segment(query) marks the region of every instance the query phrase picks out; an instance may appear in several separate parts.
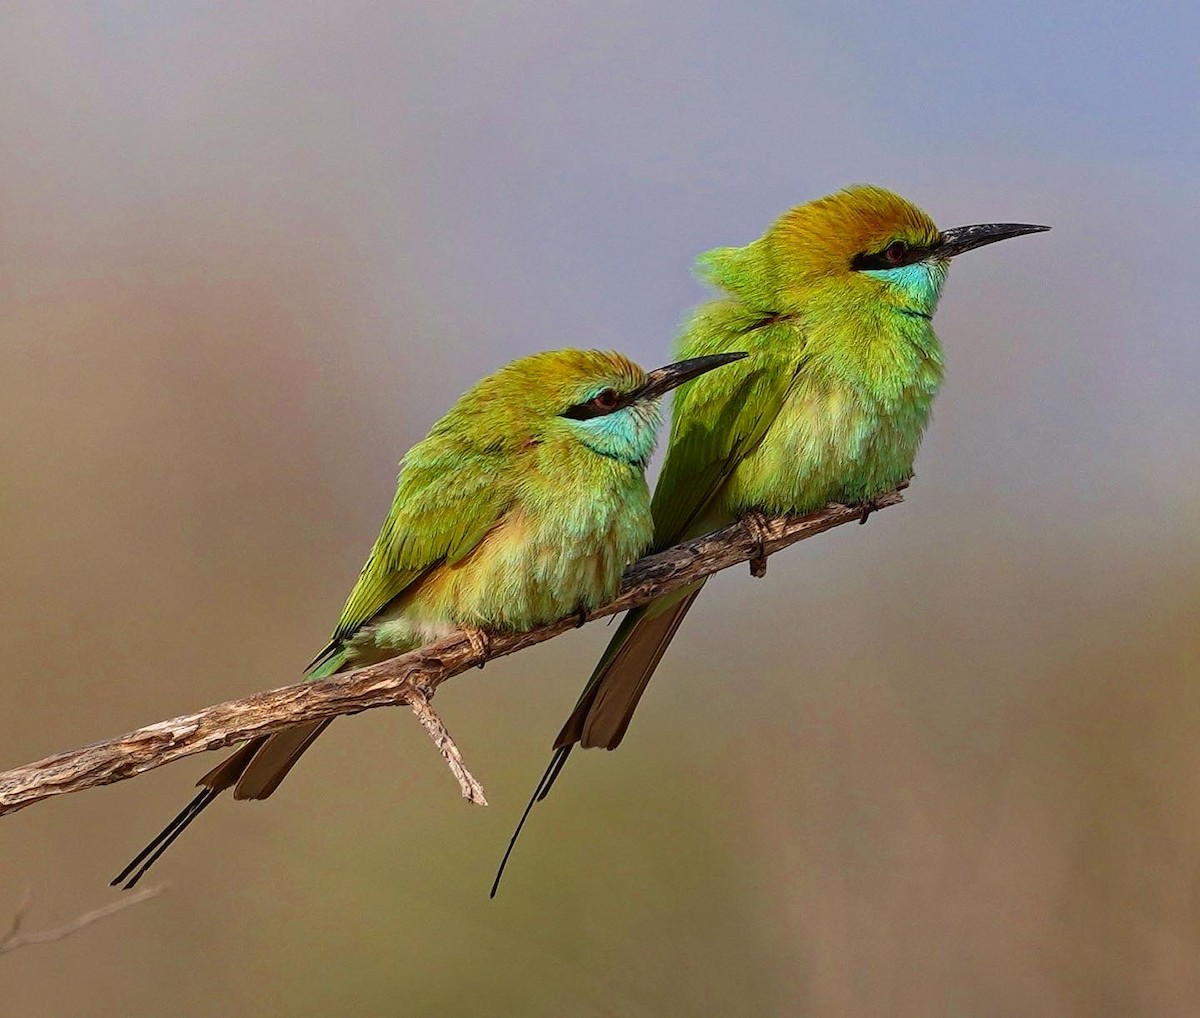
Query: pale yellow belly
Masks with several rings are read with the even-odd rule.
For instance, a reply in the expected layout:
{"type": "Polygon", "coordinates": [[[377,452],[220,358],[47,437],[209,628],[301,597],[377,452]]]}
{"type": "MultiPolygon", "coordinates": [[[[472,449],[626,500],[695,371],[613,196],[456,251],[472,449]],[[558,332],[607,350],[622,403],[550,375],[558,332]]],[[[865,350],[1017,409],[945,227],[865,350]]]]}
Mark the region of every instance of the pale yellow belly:
{"type": "Polygon", "coordinates": [[[608,503],[603,497],[570,508],[570,512],[539,520],[526,511],[514,509],[467,555],[452,565],[441,564],[432,568],[355,635],[349,645],[356,663],[426,643],[465,625],[490,630],[526,630],[582,608],[592,610],[616,594],[625,564],[636,559],[650,541],[651,529],[647,496],[608,503]]]}

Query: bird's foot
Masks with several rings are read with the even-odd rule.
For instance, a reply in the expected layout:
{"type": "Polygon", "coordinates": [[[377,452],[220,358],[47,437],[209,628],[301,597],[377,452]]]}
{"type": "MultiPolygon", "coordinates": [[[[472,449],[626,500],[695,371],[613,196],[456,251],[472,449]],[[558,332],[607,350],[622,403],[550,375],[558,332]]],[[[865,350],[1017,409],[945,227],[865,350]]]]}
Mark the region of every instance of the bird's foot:
{"type": "MultiPolygon", "coordinates": [[[[872,513],[882,509],[881,499],[892,492],[888,491],[854,504],[852,507],[860,510],[860,525],[865,524],[872,513]]],[[[915,475],[911,474],[900,480],[891,491],[899,492],[907,488],[915,475]]]]}
{"type": "Polygon", "coordinates": [[[881,507],[875,498],[872,498],[856,504],[856,508],[861,509],[861,514],[859,520],[860,525],[865,524],[873,512],[878,511],[881,507]]]}
{"type": "Polygon", "coordinates": [[[766,542],[769,537],[768,518],[761,513],[753,510],[741,516],[740,521],[747,530],[755,542],[755,551],[749,561],[750,572],[753,577],[761,578],[766,575],[767,567],[766,542]]]}
{"type": "Polygon", "coordinates": [[[485,630],[475,627],[463,627],[463,631],[474,653],[478,659],[477,667],[482,669],[486,663],[490,648],[490,638],[485,630]]]}
{"type": "Polygon", "coordinates": [[[574,614],[576,619],[574,628],[580,628],[588,621],[588,610],[586,606],[581,603],[576,609],[574,614]]]}

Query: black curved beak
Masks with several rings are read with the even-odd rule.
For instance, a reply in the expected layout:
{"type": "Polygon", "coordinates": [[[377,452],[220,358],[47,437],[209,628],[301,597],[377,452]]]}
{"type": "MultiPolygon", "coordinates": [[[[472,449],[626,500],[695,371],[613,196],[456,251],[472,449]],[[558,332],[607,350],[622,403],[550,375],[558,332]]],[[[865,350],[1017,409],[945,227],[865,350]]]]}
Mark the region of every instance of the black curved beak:
{"type": "Polygon", "coordinates": [[[733,352],[692,358],[666,365],[649,372],[644,385],[629,397],[640,401],[656,398],[685,382],[714,369],[744,358],[749,355],[745,352],[733,352]]]}
{"type": "Polygon", "coordinates": [[[937,257],[950,258],[967,251],[993,243],[1028,234],[1048,231],[1051,227],[1040,225],[1018,224],[980,224],[949,229],[942,232],[939,240],[932,253],[937,257]]]}

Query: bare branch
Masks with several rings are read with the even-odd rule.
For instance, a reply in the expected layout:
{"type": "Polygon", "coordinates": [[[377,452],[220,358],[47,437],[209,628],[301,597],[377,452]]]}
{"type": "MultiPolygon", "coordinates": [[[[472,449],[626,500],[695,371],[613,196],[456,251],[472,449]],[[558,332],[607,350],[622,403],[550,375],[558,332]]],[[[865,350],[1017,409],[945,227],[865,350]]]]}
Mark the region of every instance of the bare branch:
{"type": "Polygon", "coordinates": [[[482,786],[468,770],[458,749],[440,717],[433,708],[423,691],[414,690],[409,706],[427,732],[459,783],[463,797],[473,804],[484,806],[488,805],[482,786]]]}
{"type": "Polygon", "coordinates": [[[26,891],[14,914],[8,933],[0,938],[0,955],[27,946],[61,940],[98,921],[127,909],[163,893],[164,885],[144,889],[107,905],[93,910],[63,924],[38,932],[21,934],[20,930],[33,900],[31,889],[26,891]]]}
{"type": "MultiPolygon", "coordinates": [[[[0,773],[0,815],[14,812],[42,799],[120,781],[202,751],[222,748],[302,723],[382,707],[428,701],[441,683],[472,667],[546,641],[579,625],[577,613],[525,633],[492,632],[482,641],[478,632],[459,631],[414,651],[321,681],[303,682],[230,701],[0,773]]],[[[864,509],[834,504],[804,517],[756,518],[750,528],[739,522],[639,561],[627,569],[619,596],[587,617],[589,621],[642,605],[719,571],[746,562],[754,562],[756,573],[765,568],[765,557],[803,539],[864,518],[864,509]]],[[[414,710],[450,763],[453,742],[430,729],[419,704],[414,710]]],[[[903,501],[898,489],[874,500],[870,511],[882,510],[903,501]]],[[[478,786],[463,767],[464,790],[478,786]]]]}

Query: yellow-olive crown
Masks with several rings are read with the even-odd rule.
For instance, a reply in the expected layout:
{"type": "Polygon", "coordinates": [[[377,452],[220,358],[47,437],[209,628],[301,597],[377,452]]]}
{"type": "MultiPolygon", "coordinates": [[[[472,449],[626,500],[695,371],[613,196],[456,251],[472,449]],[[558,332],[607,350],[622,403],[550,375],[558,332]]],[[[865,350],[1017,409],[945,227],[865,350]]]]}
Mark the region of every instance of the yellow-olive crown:
{"type": "Polygon", "coordinates": [[[434,427],[431,434],[470,434],[473,439],[499,448],[521,444],[541,435],[545,427],[592,400],[605,399],[610,392],[619,398],[645,385],[646,374],[635,362],[615,351],[562,349],[538,353],[515,360],[472,386],[434,427]]]}
{"type": "Polygon", "coordinates": [[[896,243],[908,249],[929,249],[938,243],[939,229],[924,211],[897,194],[875,185],[855,185],[788,210],[756,241],[742,248],[718,248],[699,257],[698,268],[711,282],[734,293],[750,304],[779,311],[817,284],[851,280],[862,265],[862,257],[880,256],[896,243]]]}
{"type": "Polygon", "coordinates": [[[855,261],[859,256],[883,253],[891,244],[902,243],[911,248],[933,247],[939,239],[939,229],[924,211],[897,194],[873,185],[854,185],[836,193],[792,209],[779,218],[764,237],[777,256],[798,272],[824,275],[847,274],[854,270],[855,261]]]}

